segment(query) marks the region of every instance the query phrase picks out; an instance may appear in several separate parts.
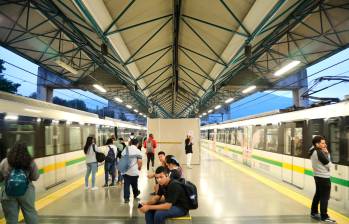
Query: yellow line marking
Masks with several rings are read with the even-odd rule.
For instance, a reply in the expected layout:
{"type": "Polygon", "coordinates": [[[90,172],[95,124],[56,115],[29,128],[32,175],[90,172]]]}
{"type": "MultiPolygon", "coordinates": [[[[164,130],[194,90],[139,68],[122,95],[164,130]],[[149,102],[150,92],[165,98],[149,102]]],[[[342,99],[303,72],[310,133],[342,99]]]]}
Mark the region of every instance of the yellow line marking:
{"type": "Polygon", "coordinates": [[[192,217],[190,216],[183,216],[183,217],[169,218],[169,220],[192,220],[192,217]]]}
{"type": "MultiPolygon", "coordinates": [[[[215,157],[221,160],[227,164],[240,171],[254,178],[262,183],[283,194],[288,197],[305,206],[308,208],[311,208],[311,205],[312,199],[310,199],[278,183],[260,175],[253,171],[249,169],[245,168],[240,165],[235,164],[232,160],[224,157],[212,151],[206,150],[208,149],[202,149],[205,151],[209,153],[215,157]]],[[[331,209],[328,209],[329,214],[332,218],[336,220],[338,224],[348,224],[349,222],[349,217],[346,216],[342,214],[331,209]]]]}
{"type": "MultiPolygon", "coordinates": [[[[55,201],[58,200],[76,189],[84,185],[84,177],[82,177],[68,185],[63,187],[52,193],[36,201],[35,204],[36,210],[38,211],[49,205],[55,201]]],[[[103,174],[103,169],[98,168],[100,169],[99,170],[95,177],[97,177],[103,174]]],[[[24,218],[22,212],[20,212],[18,222],[22,221],[24,218]]],[[[0,219],[0,224],[5,224],[6,222],[5,218],[1,218],[3,219],[0,219]]]]}

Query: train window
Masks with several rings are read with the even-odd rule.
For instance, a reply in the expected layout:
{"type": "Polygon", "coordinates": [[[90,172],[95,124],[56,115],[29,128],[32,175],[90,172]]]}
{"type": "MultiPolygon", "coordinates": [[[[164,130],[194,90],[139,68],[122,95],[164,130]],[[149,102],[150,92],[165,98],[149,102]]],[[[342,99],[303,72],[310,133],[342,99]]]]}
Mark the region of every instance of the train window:
{"type": "Polygon", "coordinates": [[[291,146],[292,140],[292,128],[287,128],[285,129],[284,140],[284,153],[287,155],[291,155],[292,150],[291,148],[292,144],[291,146]]]}
{"type": "Polygon", "coordinates": [[[264,150],[265,140],[264,135],[265,137],[265,132],[263,127],[257,127],[257,126],[253,128],[252,143],[252,145],[253,149],[264,150]]]}
{"type": "Polygon", "coordinates": [[[278,128],[274,126],[270,126],[272,127],[267,127],[266,140],[266,150],[269,151],[273,152],[277,152],[278,148],[278,128]]]}
{"type": "Polygon", "coordinates": [[[77,126],[70,126],[69,129],[69,142],[68,151],[73,151],[80,150],[82,149],[81,134],[81,128],[77,126]]]}
{"type": "Polygon", "coordinates": [[[294,155],[297,156],[302,156],[303,152],[303,128],[295,128],[294,131],[293,143],[294,145],[294,155]]]}
{"type": "Polygon", "coordinates": [[[45,156],[53,155],[54,154],[53,139],[53,126],[45,126],[45,156]]]}
{"type": "Polygon", "coordinates": [[[57,126],[57,134],[56,132],[57,140],[57,147],[56,152],[57,154],[64,153],[65,151],[65,127],[64,125],[61,125],[57,126]]]}
{"type": "Polygon", "coordinates": [[[230,134],[231,138],[230,144],[235,145],[236,144],[235,133],[235,129],[231,128],[230,130],[230,134]]]}
{"type": "Polygon", "coordinates": [[[34,125],[29,123],[30,122],[22,122],[18,121],[18,123],[16,122],[10,122],[6,125],[8,125],[8,130],[6,138],[9,147],[11,147],[18,141],[26,143],[27,145],[28,150],[31,155],[34,156],[34,152],[35,132],[34,125]]]}
{"type": "Polygon", "coordinates": [[[346,157],[346,162],[349,162],[349,128],[347,128],[346,131],[346,138],[347,144],[346,142],[347,150],[346,148],[347,152],[346,150],[347,159],[346,157]]]}
{"type": "Polygon", "coordinates": [[[226,144],[230,144],[231,140],[230,129],[226,128],[225,131],[225,142],[226,144]]]}
{"type": "Polygon", "coordinates": [[[242,128],[238,128],[236,131],[236,145],[241,146],[243,145],[243,134],[244,130],[242,128]]]}
{"type": "Polygon", "coordinates": [[[334,122],[329,124],[329,144],[330,142],[329,148],[331,152],[332,161],[338,163],[340,159],[340,130],[338,122],[334,122]]]}

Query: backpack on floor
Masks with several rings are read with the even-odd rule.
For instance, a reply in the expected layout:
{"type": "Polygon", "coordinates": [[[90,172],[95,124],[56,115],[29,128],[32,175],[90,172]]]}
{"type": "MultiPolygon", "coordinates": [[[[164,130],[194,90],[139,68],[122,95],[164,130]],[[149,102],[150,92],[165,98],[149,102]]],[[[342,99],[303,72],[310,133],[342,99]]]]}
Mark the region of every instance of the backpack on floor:
{"type": "Polygon", "coordinates": [[[8,196],[17,197],[23,196],[26,192],[28,188],[29,182],[26,172],[22,169],[12,169],[6,181],[5,186],[5,191],[8,196]]]}
{"type": "Polygon", "coordinates": [[[115,162],[116,156],[114,151],[112,147],[108,146],[109,150],[105,159],[106,162],[111,163],[115,162]]]}
{"type": "Polygon", "coordinates": [[[180,183],[184,190],[189,200],[189,209],[197,209],[198,207],[198,195],[196,186],[191,182],[186,180],[183,178],[182,178],[177,181],[180,183]]]}

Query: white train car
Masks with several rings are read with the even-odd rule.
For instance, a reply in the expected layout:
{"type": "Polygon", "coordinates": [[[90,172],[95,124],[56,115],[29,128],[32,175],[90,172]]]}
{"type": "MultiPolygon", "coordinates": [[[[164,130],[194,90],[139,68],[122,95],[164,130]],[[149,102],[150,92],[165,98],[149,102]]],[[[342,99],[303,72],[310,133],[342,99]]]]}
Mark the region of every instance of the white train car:
{"type": "Polygon", "coordinates": [[[332,174],[331,183],[332,181],[331,202],[346,211],[349,211],[349,101],[344,101],[339,103],[290,112],[281,112],[268,113],[256,116],[252,116],[219,124],[206,125],[201,127],[201,139],[202,147],[215,151],[242,163],[248,166],[264,172],[292,185],[293,186],[300,189],[309,195],[313,194],[315,188],[314,184],[312,167],[308,154],[313,135],[321,135],[325,136],[331,154],[333,165],[331,170],[332,174]]]}
{"type": "Polygon", "coordinates": [[[85,168],[85,156],[82,149],[88,136],[94,135],[99,146],[103,145],[109,137],[113,134],[117,137],[126,137],[132,132],[140,133],[145,135],[146,127],[110,118],[100,119],[98,115],[32,99],[2,92],[0,92],[0,149],[3,153],[17,141],[21,141],[26,143],[31,154],[34,158],[40,170],[41,176],[39,181],[35,182],[38,191],[42,191],[61,183],[84,172],[85,168]]]}

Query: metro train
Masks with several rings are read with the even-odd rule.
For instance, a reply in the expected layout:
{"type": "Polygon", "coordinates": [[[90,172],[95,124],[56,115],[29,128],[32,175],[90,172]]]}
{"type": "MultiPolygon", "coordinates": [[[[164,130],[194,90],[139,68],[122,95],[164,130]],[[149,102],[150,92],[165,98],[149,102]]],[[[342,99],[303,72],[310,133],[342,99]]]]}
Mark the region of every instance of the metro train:
{"type": "Polygon", "coordinates": [[[311,197],[315,191],[315,187],[312,168],[308,153],[311,146],[312,137],[316,135],[321,135],[325,136],[331,155],[333,164],[331,171],[331,180],[332,184],[331,195],[331,204],[345,211],[349,211],[349,101],[347,100],[338,103],[290,112],[271,112],[229,121],[223,123],[206,125],[201,127],[201,147],[215,151],[234,160],[238,161],[252,168],[273,176],[299,189],[307,195],[311,197]]]}
{"type": "Polygon", "coordinates": [[[0,146],[1,150],[6,150],[12,146],[16,141],[21,141],[27,143],[30,154],[34,157],[39,169],[41,176],[35,184],[38,191],[44,191],[84,172],[85,168],[85,157],[82,149],[88,136],[95,135],[98,146],[104,145],[106,141],[113,133],[117,138],[122,137],[126,140],[131,132],[138,133],[144,136],[146,133],[146,127],[110,118],[101,119],[95,114],[69,108],[45,102],[3,92],[0,92],[0,146]]]}

